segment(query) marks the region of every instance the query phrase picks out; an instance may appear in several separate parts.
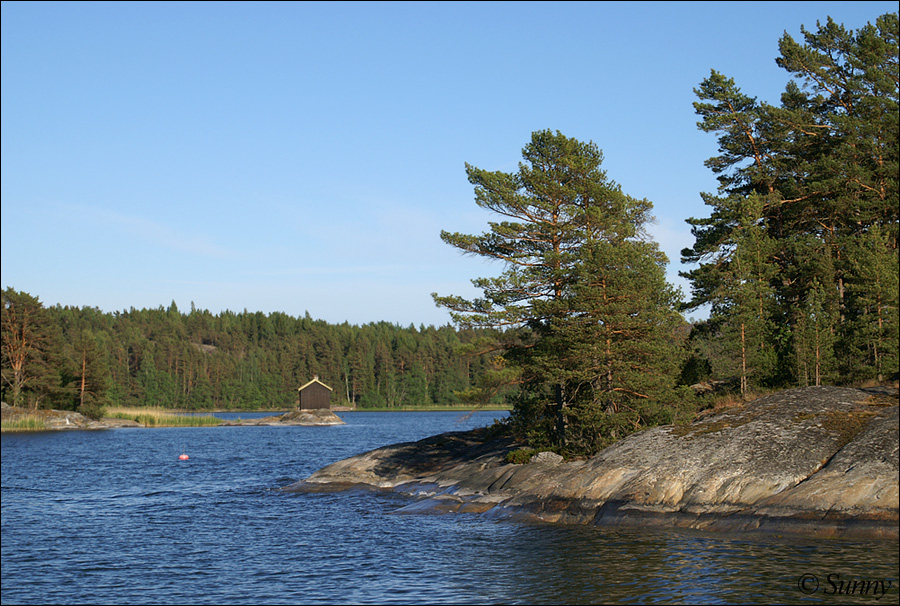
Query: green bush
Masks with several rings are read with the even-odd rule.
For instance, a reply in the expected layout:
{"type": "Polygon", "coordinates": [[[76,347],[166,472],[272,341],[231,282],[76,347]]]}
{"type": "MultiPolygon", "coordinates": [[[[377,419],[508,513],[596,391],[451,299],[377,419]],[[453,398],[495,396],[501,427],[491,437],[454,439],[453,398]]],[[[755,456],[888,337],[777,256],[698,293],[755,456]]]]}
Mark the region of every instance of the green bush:
{"type": "Polygon", "coordinates": [[[99,404],[84,404],[78,407],[78,412],[91,420],[98,421],[104,417],[106,412],[105,407],[99,404]]]}
{"type": "Polygon", "coordinates": [[[539,451],[533,448],[521,448],[508,452],[505,458],[505,462],[509,464],[524,464],[529,463],[532,458],[539,451]]]}

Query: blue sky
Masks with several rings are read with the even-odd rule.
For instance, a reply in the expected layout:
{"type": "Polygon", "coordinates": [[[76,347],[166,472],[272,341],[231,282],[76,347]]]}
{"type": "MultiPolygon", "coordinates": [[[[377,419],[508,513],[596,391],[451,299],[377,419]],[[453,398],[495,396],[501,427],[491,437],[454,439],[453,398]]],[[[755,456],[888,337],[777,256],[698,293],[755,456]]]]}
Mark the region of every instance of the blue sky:
{"type": "Polygon", "coordinates": [[[596,144],[605,152],[604,169],[628,194],[653,201],[657,221],[650,231],[670,257],[670,279],[681,287],[679,251],[693,242],[684,218],[707,215],[698,193],[717,189],[703,161],[717,152],[715,137],[697,130],[693,89],[715,69],[734,79],[745,93],[776,104],[788,76],[775,65],[778,38],[832,17],[853,30],[898,7],[896,2],[790,2],[164,3],[2,2],[2,220],[2,285],[37,296],[47,305],[91,306],[107,311],[168,306],[173,299],[183,312],[191,309],[304,313],[334,323],[447,324],[448,312],[435,307],[429,293],[475,295],[469,279],[498,273],[502,267],[460,254],[439,240],[440,230],[481,233],[493,217],[477,207],[464,168],[466,162],[484,169],[514,171],[533,130],[551,129],[596,144]]]}

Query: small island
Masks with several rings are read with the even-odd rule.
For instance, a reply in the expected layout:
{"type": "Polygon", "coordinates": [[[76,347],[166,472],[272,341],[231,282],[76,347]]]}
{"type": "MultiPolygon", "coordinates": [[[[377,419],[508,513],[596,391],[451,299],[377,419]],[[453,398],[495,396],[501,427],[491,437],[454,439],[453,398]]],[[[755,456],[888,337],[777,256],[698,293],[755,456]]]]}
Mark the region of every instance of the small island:
{"type": "Polygon", "coordinates": [[[302,426],[337,425],[346,424],[340,417],[330,410],[324,409],[317,409],[315,410],[297,410],[288,412],[282,415],[277,415],[258,419],[254,419],[235,421],[225,421],[220,425],[227,426],[245,426],[249,425],[260,426],[287,426],[291,425],[302,426]]]}
{"type": "Polygon", "coordinates": [[[317,375],[310,381],[298,388],[298,409],[281,415],[246,421],[223,423],[229,425],[262,425],[273,426],[296,425],[307,426],[344,424],[343,420],[331,411],[330,401],[332,388],[320,381],[317,375]]]}

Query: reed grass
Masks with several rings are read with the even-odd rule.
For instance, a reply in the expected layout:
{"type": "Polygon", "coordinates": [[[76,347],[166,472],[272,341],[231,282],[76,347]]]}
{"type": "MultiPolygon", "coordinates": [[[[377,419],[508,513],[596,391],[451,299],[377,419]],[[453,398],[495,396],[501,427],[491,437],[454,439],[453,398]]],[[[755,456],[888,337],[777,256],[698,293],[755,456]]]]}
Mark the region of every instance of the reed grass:
{"type": "Polygon", "coordinates": [[[223,420],[211,415],[201,415],[177,414],[170,410],[157,407],[140,408],[136,407],[109,407],[106,412],[106,417],[120,419],[133,420],[147,427],[198,427],[215,426],[221,424],[223,420]]]}
{"type": "Polygon", "coordinates": [[[46,425],[43,419],[39,417],[31,415],[23,415],[13,419],[9,419],[3,420],[0,424],[0,430],[5,431],[42,431],[47,429],[46,425]]]}

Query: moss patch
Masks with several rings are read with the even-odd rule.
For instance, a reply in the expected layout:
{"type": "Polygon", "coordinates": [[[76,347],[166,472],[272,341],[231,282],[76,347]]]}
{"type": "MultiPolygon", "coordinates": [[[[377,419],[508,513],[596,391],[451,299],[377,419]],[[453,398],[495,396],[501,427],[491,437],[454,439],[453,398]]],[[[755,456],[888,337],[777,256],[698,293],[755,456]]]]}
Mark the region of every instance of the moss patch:
{"type": "Polygon", "coordinates": [[[857,410],[848,412],[834,411],[828,411],[823,416],[822,427],[839,437],[838,449],[843,447],[864,430],[869,421],[879,413],[866,410],[857,410]]]}
{"type": "Polygon", "coordinates": [[[884,393],[880,393],[872,395],[862,402],[864,405],[882,408],[898,405],[898,395],[896,394],[891,395],[884,393]]]}
{"type": "Polygon", "coordinates": [[[740,417],[732,416],[711,421],[676,426],[672,427],[672,433],[678,437],[687,439],[691,439],[721,431],[725,429],[739,427],[748,423],[755,419],[750,415],[745,415],[740,417]]]}

